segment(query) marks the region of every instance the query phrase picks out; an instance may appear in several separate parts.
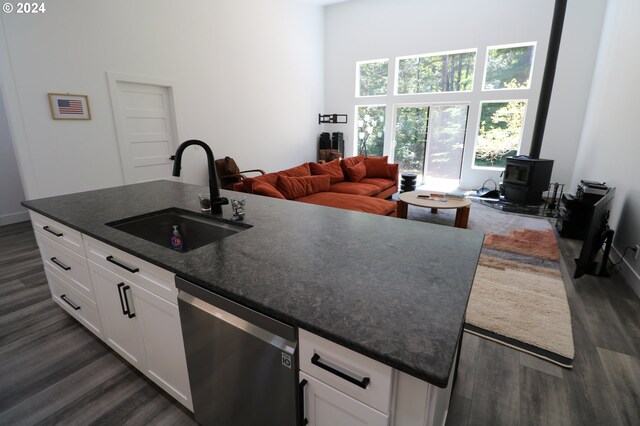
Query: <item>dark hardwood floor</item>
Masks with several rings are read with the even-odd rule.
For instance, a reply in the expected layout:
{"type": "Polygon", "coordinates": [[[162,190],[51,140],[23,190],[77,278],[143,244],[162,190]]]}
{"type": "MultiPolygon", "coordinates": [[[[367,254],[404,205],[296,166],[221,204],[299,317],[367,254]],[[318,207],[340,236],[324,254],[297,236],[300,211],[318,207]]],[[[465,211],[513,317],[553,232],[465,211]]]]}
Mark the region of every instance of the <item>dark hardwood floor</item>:
{"type": "Polygon", "coordinates": [[[52,301],[30,221],[17,224],[0,227],[0,425],[25,425],[42,424],[81,425],[92,424],[145,425],[149,424],[188,425],[195,424],[190,413],[135,369],[129,365],[52,301]]]}
{"type": "MultiPolygon", "coordinates": [[[[574,241],[561,239],[562,267],[571,310],[576,354],[572,371],[562,368],[514,350],[469,334],[464,336],[458,377],[449,412],[447,425],[631,425],[640,423],[640,301],[619,276],[606,279],[586,276],[578,280],[571,279],[567,267],[580,246],[574,241]]],[[[107,346],[52,302],[30,222],[0,227],[0,424],[128,424],[194,424],[192,417],[184,408],[110,350],[107,346]]]]}

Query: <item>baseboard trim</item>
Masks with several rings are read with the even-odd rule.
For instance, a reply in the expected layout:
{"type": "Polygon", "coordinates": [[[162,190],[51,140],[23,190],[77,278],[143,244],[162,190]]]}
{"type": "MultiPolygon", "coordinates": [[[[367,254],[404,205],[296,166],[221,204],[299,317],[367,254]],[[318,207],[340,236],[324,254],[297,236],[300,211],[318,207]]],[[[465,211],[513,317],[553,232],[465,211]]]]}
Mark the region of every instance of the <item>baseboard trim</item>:
{"type": "Polygon", "coordinates": [[[0,226],[21,222],[29,220],[29,214],[27,210],[23,211],[0,216],[0,226]]]}
{"type": "MultiPolygon", "coordinates": [[[[622,276],[624,277],[626,281],[640,299],[640,274],[631,268],[630,264],[628,263],[627,259],[622,259],[622,263],[619,265],[622,276]]],[[[618,263],[621,259],[621,253],[614,247],[612,247],[613,261],[618,263]]]]}

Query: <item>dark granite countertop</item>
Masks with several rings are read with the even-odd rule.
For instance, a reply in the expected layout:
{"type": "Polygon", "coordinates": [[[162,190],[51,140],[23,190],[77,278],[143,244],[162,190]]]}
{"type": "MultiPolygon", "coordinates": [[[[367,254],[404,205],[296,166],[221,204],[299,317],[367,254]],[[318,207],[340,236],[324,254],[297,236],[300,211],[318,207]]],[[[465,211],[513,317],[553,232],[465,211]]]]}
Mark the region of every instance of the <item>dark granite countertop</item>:
{"type": "MultiPolygon", "coordinates": [[[[461,334],[467,304],[484,235],[478,232],[246,194],[247,201],[245,223],[253,226],[249,229],[187,253],[178,253],[105,225],[110,222],[171,207],[176,207],[199,212],[197,193],[208,192],[208,188],[169,181],[156,181],[23,202],[24,206],[88,235],[164,268],[201,286],[284,322],[301,327],[411,375],[441,387],[445,387],[452,369],[456,346],[461,334]]],[[[231,218],[231,208],[225,205],[222,218],[231,218]]],[[[230,197],[237,193],[221,191],[223,196],[230,197]]]]}

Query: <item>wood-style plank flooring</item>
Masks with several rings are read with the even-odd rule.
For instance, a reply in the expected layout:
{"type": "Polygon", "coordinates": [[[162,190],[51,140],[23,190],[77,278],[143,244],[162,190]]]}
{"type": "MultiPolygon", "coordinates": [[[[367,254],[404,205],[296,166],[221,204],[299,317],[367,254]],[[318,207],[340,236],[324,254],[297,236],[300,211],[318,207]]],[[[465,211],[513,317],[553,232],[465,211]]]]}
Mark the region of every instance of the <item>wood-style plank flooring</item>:
{"type": "Polygon", "coordinates": [[[576,356],[571,371],[468,333],[464,334],[457,380],[446,425],[640,425],[640,300],[619,275],[608,278],[598,278],[586,275],[577,280],[573,279],[573,259],[579,251],[581,242],[573,240],[559,239],[562,258],[561,267],[570,306],[576,356]]]}
{"type": "MultiPolygon", "coordinates": [[[[567,370],[514,350],[469,334],[464,335],[458,377],[449,411],[447,425],[627,425],[640,424],[640,301],[619,276],[606,279],[586,276],[578,280],[571,279],[567,267],[580,246],[571,240],[561,240],[562,267],[571,309],[576,353],[573,370],[567,370]]],[[[194,424],[192,416],[178,403],[120,358],[103,343],[68,315],[51,300],[30,221],[17,224],[0,227],[0,424],[128,424],[194,424]]]]}
{"type": "Polygon", "coordinates": [[[30,222],[0,227],[0,425],[32,425],[37,424],[84,425],[88,424],[123,425],[145,425],[149,424],[188,425],[196,424],[189,412],[115,353],[53,302],[47,285],[43,267],[30,222]]]}

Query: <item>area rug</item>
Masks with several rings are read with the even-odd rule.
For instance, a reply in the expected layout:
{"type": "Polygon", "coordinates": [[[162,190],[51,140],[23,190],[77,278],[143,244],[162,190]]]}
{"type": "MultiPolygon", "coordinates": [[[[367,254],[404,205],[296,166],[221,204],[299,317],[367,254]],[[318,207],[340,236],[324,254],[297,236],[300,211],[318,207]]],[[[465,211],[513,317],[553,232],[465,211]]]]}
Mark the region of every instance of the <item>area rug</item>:
{"type": "MultiPolygon", "coordinates": [[[[481,205],[473,204],[468,228],[485,232],[485,239],[468,306],[465,327],[466,331],[531,354],[570,369],[574,353],[571,318],[567,297],[559,267],[560,256],[556,236],[551,224],[546,220],[501,212],[481,205]]],[[[409,219],[452,226],[455,213],[442,210],[433,215],[430,210],[410,206],[409,219]]]]}

